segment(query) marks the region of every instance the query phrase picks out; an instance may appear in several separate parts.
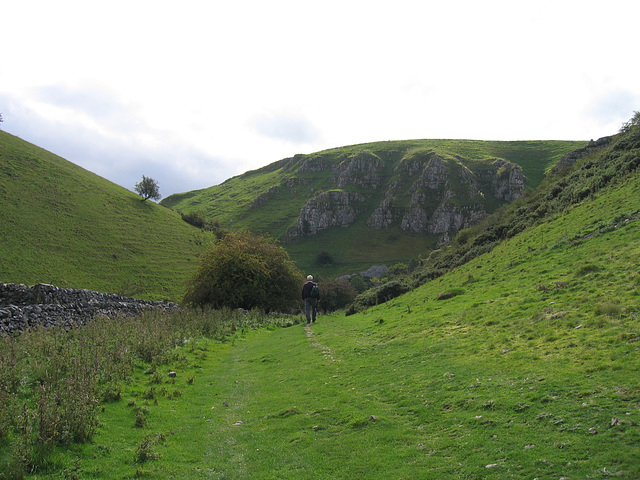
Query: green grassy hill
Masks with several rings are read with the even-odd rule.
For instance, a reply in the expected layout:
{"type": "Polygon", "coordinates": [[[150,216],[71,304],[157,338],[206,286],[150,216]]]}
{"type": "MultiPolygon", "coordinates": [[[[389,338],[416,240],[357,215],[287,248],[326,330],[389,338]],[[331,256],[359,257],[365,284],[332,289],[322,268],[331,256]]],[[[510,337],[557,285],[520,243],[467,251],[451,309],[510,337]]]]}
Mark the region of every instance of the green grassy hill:
{"type": "MultiPolygon", "coordinates": [[[[482,142],[461,140],[385,142],[334,149],[307,156],[296,156],[228,180],[219,186],[169,197],[160,204],[141,202],[137,195],[48,152],[0,130],[0,257],[0,281],[30,284],[51,283],[61,287],[86,288],[152,299],[181,299],[184,280],[192,274],[197,263],[196,256],[210,242],[211,234],[197,229],[182,221],[176,210],[205,212],[207,219],[220,221],[223,227],[245,228],[282,237],[300,213],[300,208],[309,198],[308,187],[316,192],[331,187],[330,173],[324,172],[318,177],[311,173],[301,174],[300,167],[307,160],[320,157],[332,164],[367,148],[383,159],[389,171],[408,152],[430,150],[446,158],[465,157],[479,165],[496,158],[505,158],[522,166],[530,190],[539,183],[544,172],[565,153],[585,142],[482,142]],[[286,189],[259,208],[249,208],[255,199],[275,185],[281,185],[305,177],[304,189],[286,189]]],[[[404,232],[399,228],[370,230],[363,216],[349,228],[333,228],[311,237],[287,243],[286,247],[299,267],[326,278],[345,272],[360,271],[375,263],[393,264],[415,258],[432,248],[437,236],[404,232]],[[320,267],[315,263],[321,250],[330,252],[335,263],[320,267]]],[[[368,202],[373,206],[379,199],[373,195],[368,202]]]]}
{"type": "MultiPolygon", "coordinates": [[[[505,202],[487,195],[471,200],[464,196],[465,182],[461,175],[471,171],[479,177],[497,160],[504,160],[520,166],[527,179],[527,191],[534,190],[541,182],[546,171],[568,152],[584,146],[587,142],[530,141],[412,140],[370,143],[332,149],[308,155],[298,155],[230,179],[221,184],[200,190],[172,195],[162,200],[161,204],[184,213],[200,213],[208,220],[220,222],[223,227],[244,229],[269,234],[282,241],[299,268],[328,279],[339,274],[364,270],[374,264],[392,264],[417,258],[434,247],[441,235],[416,233],[404,228],[396,220],[389,228],[373,229],[367,225],[368,217],[392,191],[395,195],[393,208],[406,210],[413,200],[411,186],[419,177],[419,169],[410,175],[401,174],[399,168],[412,161],[428,162],[429,156],[438,156],[444,159],[450,169],[462,171],[452,174],[447,187],[455,193],[452,203],[481,205],[490,214],[505,202]],[[299,235],[292,239],[288,233],[295,226],[302,209],[310,200],[321,199],[323,194],[332,191],[359,193],[363,199],[356,219],[348,228],[332,227],[311,236],[299,235]],[[379,185],[370,186],[336,180],[342,165],[360,154],[382,162],[382,167],[374,173],[379,176],[379,185]],[[318,265],[317,258],[323,250],[331,255],[333,262],[328,265],[318,265]]],[[[432,201],[435,209],[440,199],[432,201]]],[[[360,174],[360,178],[366,178],[367,172],[360,174]]]]}
{"type": "Polygon", "coordinates": [[[196,255],[209,243],[208,235],[182,221],[180,214],[149,201],[142,202],[139,196],[55,155],[0,130],[0,281],[7,283],[50,283],[60,287],[85,288],[156,300],[166,299],[177,300],[181,298],[185,281],[195,270],[197,263],[196,255]]]}
{"type": "MultiPolygon", "coordinates": [[[[457,236],[449,247],[434,251],[411,277],[393,280],[362,295],[353,314],[324,315],[313,325],[294,324],[295,318],[234,311],[181,311],[129,319],[98,320],[74,331],[29,331],[16,338],[0,337],[0,478],[296,479],[559,479],[640,478],[640,271],[640,125],[637,121],[628,132],[615,136],[601,151],[585,151],[554,171],[533,192],[457,236]],[[409,288],[404,294],[388,284],[409,288]],[[383,291],[396,293],[384,301],[383,291]]],[[[12,200],[14,216],[2,216],[2,224],[37,225],[21,238],[53,257],[55,252],[40,231],[53,234],[80,226],[64,245],[79,250],[90,227],[74,214],[92,192],[107,215],[119,206],[132,216],[114,218],[168,218],[186,232],[175,213],[139,199],[94,176],[11,137],[3,137],[2,174],[30,194],[48,195],[40,206],[55,205],[44,213],[25,207],[13,182],[1,182],[3,206],[12,200]]],[[[3,232],[5,237],[17,248],[19,241],[3,232]]],[[[65,268],[70,258],[59,256],[65,268]]]]}
{"type": "Polygon", "coordinates": [[[609,190],[550,221],[518,234],[495,249],[442,277],[388,303],[347,318],[338,315],[322,318],[310,328],[251,334],[239,342],[215,371],[222,377],[214,385],[213,396],[232,406],[203,412],[212,423],[203,430],[216,440],[203,457],[212,469],[232,478],[438,479],[480,478],[484,479],[640,477],[640,410],[639,357],[640,233],[640,183],[636,174],[622,185],[609,190]],[[611,231],[596,232],[595,225],[616,225],[611,231]],[[456,296],[440,300],[443,292],[457,292],[456,296]]]}
{"type": "MultiPolygon", "coordinates": [[[[127,377],[108,376],[104,384],[119,393],[102,402],[94,441],[56,449],[30,478],[79,478],[356,479],[559,479],[640,478],[640,305],[640,175],[640,125],[631,134],[618,137],[605,151],[586,155],[545,183],[538,191],[480,227],[466,232],[448,249],[433,255],[432,262],[446,272],[405,294],[348,316],[340,313],[320,317],[316,324],[264,329],[236,312],[220,313],[247,322],[227,342],[185,334],[190,326],[203,320],[184,313],[172,320],[159,319],[155,328],[137,321],[120,328],[104,321],[104,336],[142,329],[146,355],[130,356],[127,377]],[[163,350],[154,349],[154,335],[166,342],[163,350]]],[[[35,353],[3,374],[29,380],[39,357],[35,353]]],[[[73,332],[78,355],[93,347],[80,330],[73,332]]],[[[107,356],[117,359],[131,348],[113,340],[107,356]]],[[[102,339],[97,325],[86,337],[102,339]]],[[[45,345],[42,335],[28,338],[45,345]]],[[[62,349],[40,347],[44,353],[62,349]]],[[[1,366],[12,360],[7,352],[1,366]]]]}

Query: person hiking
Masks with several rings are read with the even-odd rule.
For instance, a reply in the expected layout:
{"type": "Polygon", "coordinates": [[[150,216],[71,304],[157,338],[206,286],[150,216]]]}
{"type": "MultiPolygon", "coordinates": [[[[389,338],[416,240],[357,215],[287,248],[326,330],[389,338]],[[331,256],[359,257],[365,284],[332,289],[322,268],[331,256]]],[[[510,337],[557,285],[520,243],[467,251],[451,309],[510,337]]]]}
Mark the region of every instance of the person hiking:
{"type": "Polygon", "coordinates": [[[313,282],[313,275],[307,275],[307,280],[302,289],[302,298],[305,303],[305,313],[308,324],[316,321],[317,308],[320,297],[319,289],[317,284],[313,282]]]}

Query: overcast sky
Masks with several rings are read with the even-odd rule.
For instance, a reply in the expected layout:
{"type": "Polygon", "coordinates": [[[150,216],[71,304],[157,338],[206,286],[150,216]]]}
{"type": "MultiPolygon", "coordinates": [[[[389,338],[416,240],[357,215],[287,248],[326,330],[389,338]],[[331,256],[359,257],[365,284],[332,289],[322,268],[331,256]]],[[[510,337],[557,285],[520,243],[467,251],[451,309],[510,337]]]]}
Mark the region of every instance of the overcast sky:
{"type": "Polygon", "coordinates": [[[130,190],[145,175],[157,179],[162,196],[216,185],[230,177],[300,153],[372,141],[424,138],[462,138],[488,140],[558,139],[587,140],[615,133],[640,107],[640,68],[638,42],[640,3],[636,0],[538,0],[534,1],[454,0],[326,0],[319,2],[300,0],[109,0],[24,0],[4,2],[0,11],[0,111],[4,118],[1,129],[49,150],[130,190]]]}

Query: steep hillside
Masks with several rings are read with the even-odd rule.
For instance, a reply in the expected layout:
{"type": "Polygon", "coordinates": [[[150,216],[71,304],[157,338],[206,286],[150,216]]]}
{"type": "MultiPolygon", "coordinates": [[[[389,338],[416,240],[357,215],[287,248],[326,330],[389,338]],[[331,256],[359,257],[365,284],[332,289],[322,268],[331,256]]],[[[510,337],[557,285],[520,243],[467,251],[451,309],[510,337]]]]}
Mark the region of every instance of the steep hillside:
{"type": "Polygon", "coordinates": [[[218,441],[200,458],[215,471],[231,476],[239,469],[245,478],[483,478],[487,479],[640,477],[640,392],[636,376],[639,368],[640,222],[640,126],[632,134],[615,138],[603,152],[584,151],[562,167],[564,171],[536,194],[513,208],[525,218],[504,217],[494,220],[496,229],[468,233],[471,246],[486,232],[488,238],[500,231],[497,227],[511,226],[491,249],[402,296],[349,317],[338,315],[324,317],[308,328],[251,333],[208,372],[215,381],[206,396],[222,399],[230,406],[202,409],[209,425],[202,431],[218,441]]]}
{"type": "MultiPolygon", "coordinates": [[[[635,123],[633,128],[613,136],[603,138],[565,156],[555,165],[541,185],[527,197],[515,201],[496,214],[483,219],[480,223],[459,233],[450,245],[431,252],[428,258],[422,259],[420,267],[411,275],[397,276],[358,297],[352,306],[350,312],[389,300],[413,289],[491,250],[505,241],[533,226],[550,221],[607,188],[612,187],[636,174],[640,161],[640,124],[635,123]]],[[[591,225],[586,231],[585,235],[617,228],[617,224],[635,220],[638,214],[635,210],[627,211],[616,209],[618,216],[608,223],[591,225]]],[[[578,237],[569,241],[580,241],[578,237]]]]}
{"type": "MultiPolygon", "coordinates": [[[[100,427],[90,443],[56,449],[28,479],[71,477],[80,473],[93,478],[144,478],[341,479],[552,479],[640,478],[640,386],[636,375],[640,366],[640,273],[640,126],[633,135],[616,137],[603,153],[583,152],[562,167],[568,169],[534,196],[522,200],[513,211],[539,212],[529,223],[506,222],[511,216],[494,219],[493,228],[465,234],[472,244],[485,232],[488,239],[507,224],[515,228],[485,251],[401,296],[345,318],[344,314],[322,315],[314,325],[258,328],[265,318],[223,313],[236,333],[231,342],[197,336],[192,328],[200,323],[209,335],[211,313],[188,312],[169,319],[141,319],[132,324],[98,323],[95,328],[66,334],[79,346],[69,351],[81,358],[97,339],[103,355],[129,366],[129,377],[108,376],[109,394],[98,409],[100,427]],[[232,323],[240,317],[245,323],[241,328],[232,323]],[[561,182],[568,182],[559,192],[554,188],[561,182]],[[134,352],[144,346],[147,356],[134,352]]],[[[31,371],[41,355],[63,349],[41,347],[29,355],[22,354],[31,345],[59,345],[55,336],[47,342],[34,334],[13,350],[5,347],[4,376],[14,380],[14,389],[22,395],[28,384],[41,388],[31,371]]],[[[16,393],[13,412],[23,413],[30,406],[16,393]]],[[[0,461],[12,453],[0,447],[0,461]]]]}
{"type": "Polygon", "coordinates": [[[196,256],[208,242],[207,234],[183,222],[178,213],[148,201],[142,202],[139,196],[55,155],[0,130],[0,281],[7,283],[51,283],[61,287],[85,288],[155,300],[165,299],[178,300],[182,296],[184,280],[194,272],[197,263],[196,256]]]}
{"type": "Polygon", "coordinates": [[[220,222],[223,227],[246,228],[256,232],[267,232],[283,242],[300,268],[314,271],[327,277],[342,273],[362,270],[376,263],[390,264],[415,258],[440,243],[446,243],[461,229],[471,226],[504,204],[521,197],[540,183],[546,170],[571,150],[585,146],[586,142],[531,141],[527,142],[493,142],[458,140],[417,140],[373,143],[333,149],[308,155],[298,155],[230,179],[222,184],[202,190],[173,195],[163,200],[162,204],[185,213],[199,212],[209,220],[220,222]],[[318,255],[325,251],[332,260],[328,265],[318,264],[318,255]]]}
{"type": "Polygon", "coordinates": [[[630,130],[566,157],[536,191],[458,235],[450,245],[425,258],[422,269],[440,270],[406,293],[370,304],[347,318],[341,313],[323,315],[312,325],[294,326],[293,318],[231,312],[183,311],[129,321],[97,321],[82,330],[28,332],[18,338],[0,338],[0,425],[0,478],[31,478],[203,478],[297,479],[479,478],[488,479],[640,477],[640,387],[636,376],[640,365],[640,273],[640,114],[630,130]],[[70,438],[73,431],[62,427],[70,426],[86,436],[70,438]],[[219,341],[230,334],[234,341],[219,341]]]}

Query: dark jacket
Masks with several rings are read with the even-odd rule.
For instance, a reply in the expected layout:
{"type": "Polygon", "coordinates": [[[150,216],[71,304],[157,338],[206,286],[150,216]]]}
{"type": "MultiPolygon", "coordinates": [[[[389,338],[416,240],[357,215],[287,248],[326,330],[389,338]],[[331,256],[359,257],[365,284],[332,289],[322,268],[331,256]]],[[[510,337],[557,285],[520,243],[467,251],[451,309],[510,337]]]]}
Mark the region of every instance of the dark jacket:
{"type": "MultiPolygon", "coordinates": [[[[312,287],[317,284],[313,283],[315,282],[310,281],[306,283],[305,283],[302,289],[302,298],[303,300],[309,297],[310,297],[312,287]]],[[[319,295],[317,298],[319,299],[319,295]]]]}

